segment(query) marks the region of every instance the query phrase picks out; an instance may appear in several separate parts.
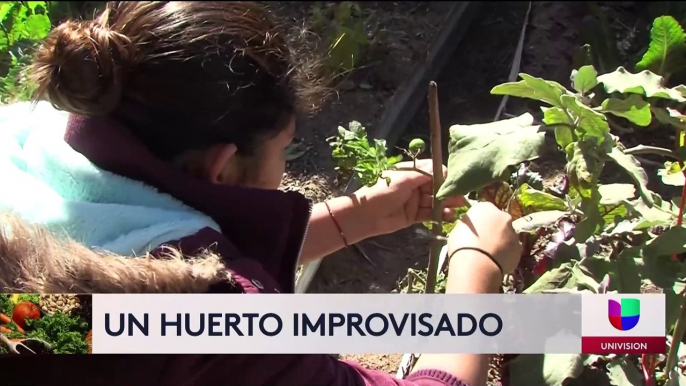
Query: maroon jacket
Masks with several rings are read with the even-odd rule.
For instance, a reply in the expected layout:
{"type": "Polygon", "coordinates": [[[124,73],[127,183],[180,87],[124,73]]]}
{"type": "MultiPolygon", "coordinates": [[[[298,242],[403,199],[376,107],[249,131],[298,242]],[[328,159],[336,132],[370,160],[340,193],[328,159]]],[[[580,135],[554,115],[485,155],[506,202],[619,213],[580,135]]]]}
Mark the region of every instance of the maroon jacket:
{"type": "MultiPolygon", "coordinates": [[[[207,228],[190,237],[168,242],[190,255],[197,249],[211,247],[222,256],[237,285],[213,288],[212,292],[271,293],[293,293],[296,267],[309,221],[311,206],[310,201],[298,193],[243,188],[210,184],[178,171],[170,165],[153,156],[128,130],[110,120],[71,116],[65,140],[97,166],[113,173],[144,182],[210,216],[219,224],[222,232],[207,228]]],[[[389,375],[365,369],[357,364],[339,361],[329,355],[106,355],[33,357],[8,356],[0,359],[0,384],[28,384],[141,385],[263,385],[400,386],[466,386],[450,374],[435,370],[418,371],[405,380],[398,380],[389,375]]]]}

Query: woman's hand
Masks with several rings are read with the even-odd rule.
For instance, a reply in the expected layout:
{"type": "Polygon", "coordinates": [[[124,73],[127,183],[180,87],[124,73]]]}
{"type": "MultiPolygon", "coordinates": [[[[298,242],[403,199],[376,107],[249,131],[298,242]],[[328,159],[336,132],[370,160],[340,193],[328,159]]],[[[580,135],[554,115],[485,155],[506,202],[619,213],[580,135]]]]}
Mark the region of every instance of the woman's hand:
{"type": "MultiPolygon", "coordinates": [[[[300,263],[304,264],[332,253],[347,245],[351,245],[370,237],[391,233],[417,223],[432,220],[433,181],[430,176],[432,171],[432,160],[417,160],[417,168],[430,175],[414,171],[401,170],[384,172],[382,176],[391,178],[390,186],[381,178],[374,187],[365,187],[350,195],[335,198],[315,205],[310,221],[310,226],[300,259],[300,263]]],[[[464,205],[464,197],[455,197],[443,201],[443,214],[446,219],[453,215],[453,208],[464,205]]],[[[412,168],[413,162],[396,164],[400,168],[412,168]]],[[[448,172],[444,166],[443,173],[448,172]]]]}
{"type": "MultiPolygon", "coordinates": [[[[391,233],[417,223],[432,220],[433,185],[432,178],[420,172],[404,170],[391,170],[383,173],[383,177],[389,177],[391,181],[389,187],[384,179],[380,179],[375,186],[362,188],[353,194],[360,206],[360,214],[371,224],[374,234],[369,236],[391,233]]],[[[453,197],[442,201],[444,220],[452,217],[454,213],[453,208],[465,205],[464,197],[453,197]]],[[[431,158],[416,161],[417,168],[431,175],[433,168],[431,158]]],[[[398,168],[408,169],[413,167],[413,162],[404,162],[397,164],[398,168]]],[[[443,166],[444,177],[448,170],[443,166]]]]}
{"type": "MultiPolygon", "coordinates": [[[[480,252],[466,249],[457,251],[459,248],[468,247],[479,248],[491,254],[503,268],[504,273],[510,273],[516,268],[521,252],[521,247],[517,235],[512,226],[512,219],[510,215],[500,210],[491,203],[482,202],[474,205],[465,215],[450,234],[448,244],[448,254],[455,252],[451,260],[447,281],[446,294],[466,294],[497,293],[500,286],[502,277],[499,268],[489,258],[480,252]]],[[[429,369],[444,370],[470,385],[478,386],[486,384],[490,355],[468,354],[422,354],[413,368],[413,372],[429,369]]]]}
{"type": "Polygon", "coordinates": [[[507,213],[500,210],[490,202],[479,202],[468,211],[457,224],[449,236],[447,247],[448,253],[451,257],[449,274],[446,292],[462,293],[467,292],[490,292],[497,291],[501,283],[503,274],[508,274],[515,270],[520,260],[522,247],[517,234],[512,226],[512,217],[507,213]],[[490,254],[497,263],[493,262],[489,257],[478,251],[460,248],[478,248],[490,254]],[[497,266],[502,267],[503,273],[497,266]]]}

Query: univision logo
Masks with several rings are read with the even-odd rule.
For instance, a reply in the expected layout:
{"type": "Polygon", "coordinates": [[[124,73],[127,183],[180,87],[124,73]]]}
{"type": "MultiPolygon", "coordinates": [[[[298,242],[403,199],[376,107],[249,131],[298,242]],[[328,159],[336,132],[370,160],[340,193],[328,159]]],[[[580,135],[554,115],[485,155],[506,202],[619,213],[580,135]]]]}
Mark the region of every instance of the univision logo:
{"type": "Polygon", "coordinates": [[[640,316],[640,300],[632,298],[621,298],[621,303],[614,300],[608,300],[608,317],[611,324],[615,329],[622,331],[627,331],[633,329],[638,323],[640,316]]]}

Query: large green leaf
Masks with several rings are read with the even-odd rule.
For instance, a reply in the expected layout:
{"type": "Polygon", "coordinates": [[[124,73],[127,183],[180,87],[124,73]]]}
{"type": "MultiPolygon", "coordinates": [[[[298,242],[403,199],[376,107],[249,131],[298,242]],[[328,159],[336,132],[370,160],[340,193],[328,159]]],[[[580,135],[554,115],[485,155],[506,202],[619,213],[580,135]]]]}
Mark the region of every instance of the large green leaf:
{"type": "Polygon", "coordinates": [[[649,98],[653,97],[673,100],[685,103],[686,99],[677,89],[669,89],[664,87],[664,78],[649,71],[643,71],[634,75],[622,67],[620,67],[615,71],[598,77],[598,81],[604,84],[605,91],[612,94],[613,92],[639,94],[649,98]]]}
{"type": "Polygon", "coordinates": [[[628,173],[637,185],[639,193],[644,202],[650,207],[655,204],[647,187],[648,181],[647,174],[640,164],[633,156],[625,154],[619,148],[614,147],[608,155],[614,161],[628,173]]]}
{"type": "Polygon", "coordinates": [[[518,356],[509,362],[510,384],[514,385],[529,386],[557,386],[564,385],[569,379],[573,379],[579,376],[583,370],[584,357],[579,354],[523,354],[518,356]]]}
{"type": "Polygon", "coordinates": [[[51,23],[49,17],[46,15],[32,15],[27,18],[25,25],[25,38],[33,40],[39,40],[45,38],[49,33],[51,29],[51,23]]]}
{"type": "Polygon", "coordinates": [[[599,144],[603,143],[610,131],[609,126],[604,115],[595,111],[589,107],[580,102],[576,96],[568,95],[563,95],[560,99],[563,107],[571,114],[576,123],[576,127],[584,133],[584,137],[593,137],[597,142],[599,144]]]}
{"type": "Polygon", "coordinates": [[[643,386],[643,379],[636,365],[627,361],[627,357],[618,357],[607,364],[608,375],[613,386],[643,386]]]}
{"type": "Polygon", "coordinates": [[[564,211],[568,209],[564,200],[551,194],[537,190],[525,183],[519,189],[519,200],[523,207],[529,211],[538,212],[552,210],[557,210],[564,211]]]}
{"type": "Polygon", "coordinates": [[[448,171],[447,177],[437,194],[438,199],[444,199],[450,196],[463,195],[483,187],[493,182],[509,177],[509,172],[511,168],[523,162],[537,158],[543,149],[545,133],[539,126],[532,126],[533,118],[529,113],[519,117],[487,124],[465,125],[455,125],[450,128],[448,171]]]}
{"type": "Polygon", "coordinates": [[[571,117],[567,113],[566,111],[558,107],[541,107],[544,115],[543,122],[548,126],[555,127],[555,137],[558,144],[564,150],[568,145],[574,141],[574,137],[572,131],[574,124],[571,117]]]}
{"type": "Polygon", "coordinates": [[[522,73],[518,75],[523,79],[518,82],[511,82],[499,85],[492,89],[491,93],[495,95],[507,95],[532,99],[544,102],[556,107],[562,107],[560,97],[564,94],[570,93],[563,86],[556,82],[545,80],[522,73]]]}
{"type": "Polygon", "coordinates": [[[636,70],[649,70],[657,74],[663,75],[667,75],[677,69],[681,69],[684,65],[684,54],[686,54],[686,35],[677,20],[670,16],[662,16],[655,19],[651,31],[651,38],[648,50],[636,66],[636,70]]]}
{"type": "Polygon", "coordinates": [[[597,72],[592,65],[587,65],[582,67],[578,70],[573,70],[571,77],[574,89],[580,93],[585,94],[589,91],[593,89],[598,83],[597,78],[597,72]]]}
{"type": "Polygon", "coordinates": [[[26,20],[29,15],[29,9],[23,5],[24,4],[19,3],[20,5],[13,8],[11,12],[13,18],[13,22],[10,31],[10,46],[14,44],[19,40],[27,38],[25,24],[26,20]]]}
{"type": "Polygon", "coordinates": [[[599,284],[593,277],[590,271],[580,265],[575,261],[570,261],[561,264],[556,268],[550,270],[545,273],[534,283],[522,292],[527,294],[536,293],[540,293],[553,292],[557,290],[570,290],[574,292],[586,290],[596,293],[599,284]]]}
{"type": "Polygon", "coordinates": [[[652,115],[651,117],[650,105],[640,95],[634,94],[630,94],[626,99],[610,98],[603,101],[602,106],[603,111],[626,119],[639,126],[648,126],[651,122],[652,115]]]}
{"type": "Polygon", "coordinates": [[[649,242],[644,249],[643,252],[644,257],[657,257],[675,254],[680,254],[686,252],[686,228],[679,226],[681,227],[672,227],[649,242]]]}
{"type": "Polygon", "coordinates": [[[662,199],[659,195],[651,192],[651,196],[653,200],[654,204],[651,208],[641,199],[629,202],[629,206],[635,217],[638,217],[638,222],[635,227],[635,230],[641,230],[660,225],[665,226],[670,226],[674,221],[677,215],[678,206],[662,199]]]}

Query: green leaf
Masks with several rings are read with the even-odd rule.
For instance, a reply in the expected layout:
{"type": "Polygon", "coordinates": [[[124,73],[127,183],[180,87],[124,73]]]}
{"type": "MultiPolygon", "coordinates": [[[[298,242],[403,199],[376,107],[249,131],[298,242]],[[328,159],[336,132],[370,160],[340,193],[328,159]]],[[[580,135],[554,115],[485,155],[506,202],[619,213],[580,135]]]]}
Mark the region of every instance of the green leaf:
{"type": "Polygon", "coordinates": [[[572,269],[572,274],[575,281],[577,289],[586,289],[596,293],[600,283],[594,279],[588,271],[583,268],[580,264],[575,264],[572,269]]]}
{"type": "Polygon", "coordinates": [[[513,221],[512,225],[517,233],[523,233],[535,231],[541,228],[551,226],[561,218],[567,214],[567,211],[552,210],[550,211],[536,212],[519,218],[513,221]]]}
{"type": "Polygon", "coordinates": [[[437,194],[437,198],[444,199],[450,196],[463,195],[481,188],[493,182],[509,177],[508,171],[513,167],[523,162],[535,159],[543,149],[546,133],[537,126],[531,126],[533,118],[529,113],[520,117],[487,124],[465,125],[455,125],[450,128],[448,171],[447,177],[437,194]]]}
{"type": "Polygon", "coordinates": [[[642,278],[644,280],[666,290],[671,288],[676,291],[677,285],[683,282],[684,273],[683,268],[680,262],[672,260],[670,255],[654,256],[646,255],[644,250],[640,246],[632,247],[625,253],[632,251],[636,257],[635,260],[639,266],[642,278]]]}
{"type": "Polygon", "coordinates": [[[592,65],[587,65],[582,67],[578,70],[573,70],[571,77],[574,89],[583,95],[594,88],[598,84],[597,77],[597,72],[592,65]]]}
{"type": "Polygon", "coordinates": [[[609,272],[611,279],[612,287],[620,293],[641,293],[641,278],[640,269],[635,260],[635,253],[627,249],[622,252],[614,259],[610,261],[610,264],[613,269],[609,272]]]}
{"type": "Polygon", "coordinates": [[[602,106],[603,112],[610,113],[617,116],[625,118],[638,126],[648,126],[651,122],[651,117],[650,105],[640,95],[634,94],[630,94],[626,99],[610,98],[603,101],[602,106]]]}
{"type": "Polygon", "coordinates": [[[636,64],[636,70],[648,70],[661,75],[667,75],[675,70],[683,68],[684,62],[684,55],[686,52],[686,35],[677,20],[670,16],[662,16],[655,19],[651,31],[651,40],[647,51],[643,56],[640,62],[636,64]]]}
{"type": "Polygon", "coordinates": [[[27,39],[35,40],[39,40],[45,38],[49,33],[51,29],[51,24],[49,16],[40,14],[42,15],[32,15],[28,17],[25,23],[25,35],[27,39]]]}
{"type": "Polygon", "coordinates": [[[602,164],[593,153],[593,145],[583,141],[578,142],[574,142],[566,149],[567,157],[567,163],[565,167],[566,172],[569,178],[570,185],[579,193],[582,198],[590,198],[594,188],[595,190],[599,172],[602,170],[602,164]]]}
{"type": "Polygon", "coordinates": [[[671,125],[682,130],[686,130],[686,125],[683,121],[680,114],[675,110],[667,108],[663,108],[652,106],[650,108],[656,119],[661,123],[667,125],[671,125]]]}
{"type": "Polygon", "coordinates": [[[686,228],[682,227],[672,227],[649,242],[643,250],[643,255],[646,257],[654,257],[665,256],[675,254],[680,254],[686,252],[686,228]]]}
{"type": "Polygon", "coordinates": [[[684,176],[684,172],[679,166],[678,162],[671,162],[667,161],[669,162],[665,162],[665,169],[660,169],[656,172],[661,178],[663,183],[667,185],[676,186],[683,186],[686,182],[686,177],[684,176]]]}
{"type": "Polygon", "coordinates": [[[664,87],[664,78],[649,71],[643,71],[636,74],[632,74],[622,67],[619,67],[616,71],[599,76],[598,81],[603,84],[607,93],[615,93],[613,92],[639,94],[649,98],[659,98],[668,99],[680,102],[685,102],[686,98],[677,89],[669,89],[664,87]]]}
{"type": "Polygon", "coordinates": [[[544,113],[543,122],[548,126],[555,126],[555,137],[558,144],[564,150],[574,139],[571,128],[574,126],[574,123],[566,111],[558,107],[546,108],[548,107],[542,107],[543,115],[544,113]]]}
{"type": "Polygon", "coordinates": [[[615,224],[620,222],[627,216],[628,212],[626,205],[623,202],[618,204],[610,205],[600,205],[599,208],[600,215],[605,225],[615,224]]]}
{"type": "Polygon", "coordinates": [[[541,293],[552,292],[556,290],[570,290],[574,291],[588,290],[594,293],[597,291],[599,284],[593,277],[590,272],[584,267],[580,265],[575,261],[571,261],[560,264],[560,266],[544,273],[538,280],[522,292],[527,294],[536,293],[541,293]]]}
{"type": "Polygon", "coordinates": [[[515,385],[538,386],[557,386],[564,385],[570,379],[578,377],[583,372],[583,356],[579,354],[522,354],[513,359],[508,366],[510,370],[510,384],[515,385]]]}
{"type": "Polygon", "coordinates": [[[522,292],[526,294],[537,293],[541,293],[547,290],[551,290],[561,288],[568,288],[568,284],[573,276],[573,272],[572,270],[573,266],[577,262],[569,262],[563,264],[559,267],[546,272],[533,284],[522,292]]]}
{"type": "Polygon", "coordinates": [[[644,383],[641,375],[637,367],[632,363],[628,362],[627,357],[618,357],[607,364],[608,375],[610,379],[611,384],[615,386],[642,386],[644,383]]]}
{"type": "Polygon", "coordinates": [[[557,126],[555,129],[555,137],[556,141],[561,148],[564,149],[572,143],[574,139],[572,131],[570,127],[561,126],[557,126]]]}
{"type": "Polygon", "coordinates": [[[574,230],[574,237],[577,242],[583,243],[595,234],[600,232],[605,224],[603,217],[599,209],[597,201],[594,199],[586,199],[585,197],[582,201],[580,210],[584,213],[584,218],[576,226],[574,230]]]}
{"type": "Polygon", "coordinates": [[[572,126],[573,122],[567,113],[562,109],[558,107],[540,107],[544,114],[543,121],[546,125],[551,126],[563,124],[564,125],[572,126]]]}
{"type": "Polygon", "coordinates": [[[537,190],[527,184],[523,184],[519,189],[519,196],[518,198],[523,207],[531,211],[536,212],[554,210],[564,211],[568,209],[564,200],[551,194],[537,190]]]}
{"type": "Polygon", "coordinates": [[[651,195],[654,202],[653,206],[649,208],[642,199],[630,202],[629,206],[634,215],[639,218],[639,222],[634,229],[639,230],[644,229],[659,225],[670,226],[676,218],[677,214],[678,206],[667,201],[662,200],[660,196],[651,192],[651,195]]]}
{"type": "Polygon", "coordinates": [[[518,75],[523,79],[518,82],[511,82],[499,85],[495,87],[491,90],[491,94],[498,95],[508,95],[517,97],[533,99],[544,102],[556,107],[562,107],[560,97],[568,92],[563,86],[556,82],[544,80],[544,79],[533,77],[524,73],[518,75]]]}
{"type": "Polygon", "coordinates": [[[608,155],[614,161],[628,173],[637,185],[639,193],[644,202],[650,207],[655,204],[647,187],[648,181],[647,174],[640,164],[633,156],[625,154],[619,148],[614,147],[608,155]]]}
{"type": "Polygon", "coordinates": [[[561,102],[563,106],[576,122],[576,127],[585,133],[584,137],[589,136],[595,138],[598,144],[602,144],[605,140],[610,131],[609,126],[604,115],[595,111],[589,107],[580,102],[576,96],[565,95],[561,97],[561,102]]]}

